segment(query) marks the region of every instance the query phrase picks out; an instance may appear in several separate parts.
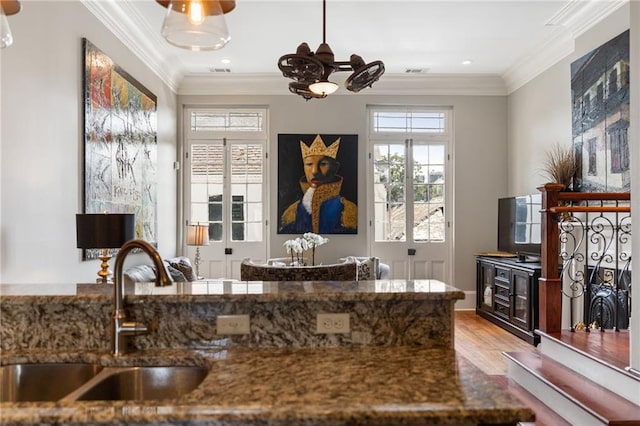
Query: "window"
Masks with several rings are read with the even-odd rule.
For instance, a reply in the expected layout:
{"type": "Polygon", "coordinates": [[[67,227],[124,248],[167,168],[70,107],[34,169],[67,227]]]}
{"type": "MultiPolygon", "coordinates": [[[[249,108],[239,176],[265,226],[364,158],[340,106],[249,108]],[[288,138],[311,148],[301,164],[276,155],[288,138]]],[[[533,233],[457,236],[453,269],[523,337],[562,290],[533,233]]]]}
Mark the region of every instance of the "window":
{"type": "Polygon", "coordinates": [[[443,112],[431,111],[375,111],[373,114],[373,133],[380,133],[390,132],[394,133],[444,133],[445,129],[445,115],[443,112]]]}
{"type": "Polygon", "coordinates": [[[260,111],[216,110],[212,109],[208,110],[199,110],[190,112],[190,128],[191,132],[240,132],[264,132],[263,125],[264,114],[260,111]]]}
{"type": "Polygon", "coordinates": [[[209,223],[209,237],[211,242],[260,241],[264,240],[264,212],[263,199],[265,175],[264,167],[266,130],[264,126],[265,110],[243,110],[196,109],[188,111],[188,150],[190,170],[189,204],[190,210],[189,218],[191,223],[209,223]]]}
{"type": "Polygon", "coordinates": [[[372,150],[373,184],[373,208],[375,220],[374,239],[378,241],[436,242],[445,240],[446,231],[445,210],[445,176],[446,150],[448,138],[447,110],[373,110],[372,115],[371,138],[373,142],[372,150]],[[406,224],[411,224],[409,230],[406,224]]]}

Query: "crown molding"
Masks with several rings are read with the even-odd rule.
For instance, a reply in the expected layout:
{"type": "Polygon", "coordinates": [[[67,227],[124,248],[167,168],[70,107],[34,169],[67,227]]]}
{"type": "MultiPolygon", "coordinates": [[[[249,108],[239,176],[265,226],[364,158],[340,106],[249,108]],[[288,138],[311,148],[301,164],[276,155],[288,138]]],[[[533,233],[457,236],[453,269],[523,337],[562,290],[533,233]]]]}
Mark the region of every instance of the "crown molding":
{"type": "Polygon", "coordinates": [[[131,4],[129,0],[113,1],[80,0],[83,5],[107,27],[118,39],[156,74],[173,92],[177,93],[180,82],[182,78],[182,74],[176,64],[171,64],[162,52],[162,47],[156,42],[157,38],[150,35],[157,31],[149,27],[147,22],[131,4]]]}
{"type": "Polygon", "coordinates": [[[521,87],[552,66],[573,52],[575,48],[575,38],[562,28],[558,28],[553,33],[545,42],[539,45],[535,51],[522,57],[509,67],[502,76],[506,87],[507,93],[510,94],[521,87]]]}
{"type": "Polygon", "coordinates": [[[608,0],[600,1],[596,0],[590,1],[572,0],[546,22],[548,26],[556,27],[539,45],[522,57],[506,70],[502,75],[509,94],[526,84],[538,75],[575,51],[575,40],[584,33],[618,9],[629,2],[629,0],[608,0]]]}
{"type": "MultiPolygon", "coordinates": [[[[343,95],[460,95],[484,95],[503,96],[507,94],[503,80],[500,76],[494,75],[457,74],[453,75],[423,75],[385,74],[372,87],[355,94],[344,89],[343,84],[345,77],[332,76],[332,80],[341,86],[340,90],[330,96],[343,95]]],[[[184,77],[178,91],[178,95],[294,95],[289,92],[288,87],[290,80],[277,73],[269,73],[259,74],[191,74],[184,77]]]]}

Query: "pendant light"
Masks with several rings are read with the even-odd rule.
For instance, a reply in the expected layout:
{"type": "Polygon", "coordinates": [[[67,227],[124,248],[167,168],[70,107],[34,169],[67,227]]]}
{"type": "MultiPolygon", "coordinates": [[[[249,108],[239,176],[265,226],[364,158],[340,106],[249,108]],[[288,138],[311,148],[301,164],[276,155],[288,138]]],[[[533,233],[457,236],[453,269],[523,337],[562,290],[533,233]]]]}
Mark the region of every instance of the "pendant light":
{"type": "Polygon", "coordinates": [[[21,8],[19,1],[15,0],[0,0],[0,48],[4,48],[8,47],[12,45],[14,40],[8,21],[7,16],[13,15],[19,12],[21,8]]]}
{"type": "Polygon", "coordinates": [[[169,43],[178,47],[194,51],[218,50],[224,47],[230,39],[229,33],[224,15],[235,8],[235,0],[155,0],[161,5],[167,8],[167,13],[162,27],[161,34],[169,43]]]}
{"type": "Polygon", "coordinates": [[[314,98],[324,98],[338,89],[338,85],[328,80],[332,72],[348,71],[354,71],[345,82],[346,89],[355,93],[366,87],[370,87],[378,80],[385,70],[383,62],[379,60],[366,64],[361,56],[352,54],[349,61],[336,61],[332,50],[326,42],[326,0],[323,0],[323,41],[315,53],[311,51],[307,43],[300,44],[294,54],[283,55],[278,61],[278,66],[284,76],[293,80],[289,85],[290,92],[301,96],[307,100],[314,98]]]}

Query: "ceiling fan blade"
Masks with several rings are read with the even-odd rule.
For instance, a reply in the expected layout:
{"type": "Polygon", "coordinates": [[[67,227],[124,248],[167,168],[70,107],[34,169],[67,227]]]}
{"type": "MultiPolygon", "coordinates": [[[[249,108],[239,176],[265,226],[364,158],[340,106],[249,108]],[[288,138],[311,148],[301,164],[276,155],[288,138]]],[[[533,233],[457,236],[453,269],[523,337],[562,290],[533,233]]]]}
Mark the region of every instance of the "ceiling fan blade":
{"type": "Polygon", "coordinates": [[[278,61],[278,66],[285,77],[301,82],[311,83],[320,79],[323,75],[325,70],[323,65],[319,60],[309,56],[296,54],[289,54],[281,57],[278,61]]]}
{"type": "Polygon", "coordinates": [[[357,69],[353,74],[348,77],[345,83],[347,90],[357,93],[364,88],[373,86],[371,85],[378,80],[385,70],[384,63],[381,61],[374,61],[357,69]]]}

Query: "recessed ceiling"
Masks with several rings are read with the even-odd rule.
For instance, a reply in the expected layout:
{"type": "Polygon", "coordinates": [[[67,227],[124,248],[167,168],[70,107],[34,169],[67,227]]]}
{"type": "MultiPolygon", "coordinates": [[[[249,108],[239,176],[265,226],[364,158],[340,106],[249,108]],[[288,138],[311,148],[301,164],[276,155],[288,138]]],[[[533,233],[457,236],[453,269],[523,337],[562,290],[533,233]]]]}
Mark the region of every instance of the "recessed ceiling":
{"type": "MultiPolygon", "coordinates": [[[[357,0],[345,1],[327,0],[326,39],[338,60],[347,60],[352,53],[358,53],[365,61],[382,60],[387,71],[374,87],[413,78],[443,77],[496,78],[502,79],[505,93],[514,89],[536,74],[536,67],[549,66],[573,50],[573,40],[591,26],[622,5],[626,1],[545,1],[505,0],[501,1],[357,0]],[[428,70],[420,73],[407,73],[409,69],[428,70]],[[464,65],[464,60],[471,60],[472,64],[464,65]]],[[[286,80],[278,70],[277,61],[280,56],[294,52],[299,44],[306,41],[314,51],[322,40],[322,0],[237,0],[235,9],[226,15],[231,41],[220,51],[192,52],[169,45],[159,34],[166,9],[153,0],[120,0],[113,2],[83,0],[84,4],[111,28],[136,53],[152,64],[157,73],[178,93],[187,92],[195,84],[210,86],[223,78],[235,82],[252,79],[281,79],[282,94],[288,93],[286,80]],[[231,72],[211,73],[212,69],[227,69],[231,72]]]]}

